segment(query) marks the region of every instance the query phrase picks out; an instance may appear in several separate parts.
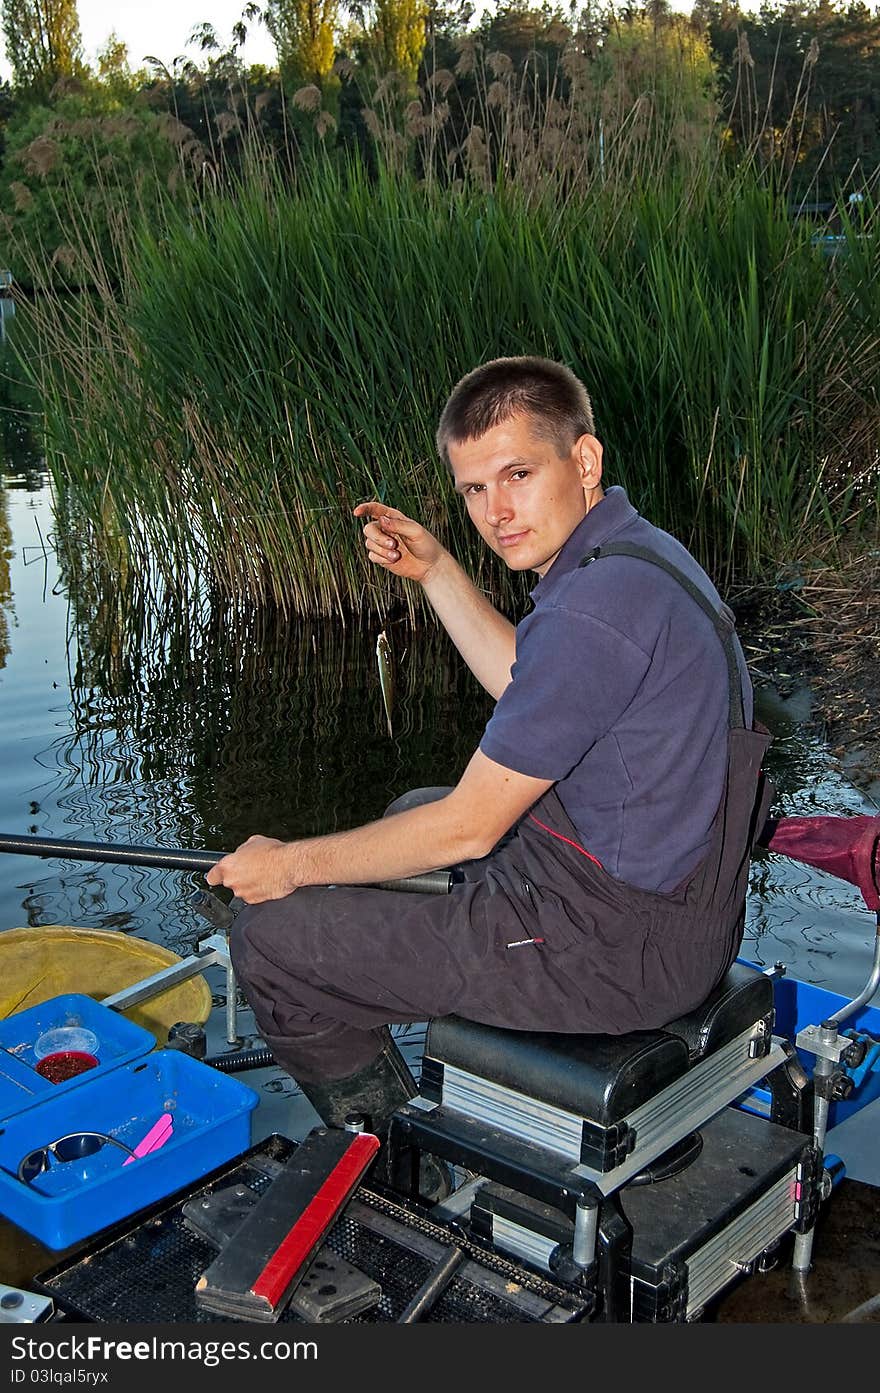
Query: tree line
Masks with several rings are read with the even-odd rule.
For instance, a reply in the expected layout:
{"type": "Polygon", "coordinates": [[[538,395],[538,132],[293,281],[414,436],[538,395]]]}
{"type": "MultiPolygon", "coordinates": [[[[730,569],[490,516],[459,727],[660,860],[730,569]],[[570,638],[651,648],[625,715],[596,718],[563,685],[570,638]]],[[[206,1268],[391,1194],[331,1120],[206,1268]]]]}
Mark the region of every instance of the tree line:
{"type": "MultiPolygon", "coordinates": [[[[476,19],[467,7],[423,10],[384,0],[340,22],[334,10],[309,11],[279,4],[245,11],[226,49],[206,22],[197,32],[201,59],[133,68],[115,39],[88,70],[75,24],[13,31],[19,59],[6,99],[5,151],[0,176],[0,261],[32,295],[15,320],[14,357],[38,395],[46,452],[60,496],[74,498],[91,533],[127,547],[135,570],[159,564],[170,588],[201,574],[223,595],[267,600],[297,614],[348,614],[382,601],[366,591],[356,535],[333,530],[355,500],[381,488],[443,529],[449,484],[429,438],[441,386],[481,357],[539,350],[603,385],[603,436],[628,485],[666,527],[687,519],[712,574],[749,577],[877,523],[878,225],[873,206],[875,17],[855,8],[767,9],[754,18],[720,6],[682,17],[657,4],[574,13],[505,2],[476,19]],[[241,61],[248,27],[271,20],[279,63],[260,69],[241,61]],[[829,200],[842,235],[830,245],[791,210],[817,212],[829,200]],[[830,63],[818,24],[849,58],[830,63]]],[[[3,0],[8,41],[15,12],[50,0],[3,0]]]]}
{"type": "MultiPolygon", "coordinates": [[[[316,132],[323,145],[371,145],[376,117],[393,115],[403,133],[454,73],[461,114],[479,98],[480,59],[501,65],[531,91],[535,120],[546,114],[548,102],[567,99],[576,80],[600,90],[606,103],[650,101],[660,111],[673,105],[697,138],[714,129],[732,153],[754,152],[769,162],[783,154],[798,197],[831,198],[840,188],[865,186],[880,163],[880,9],[841,0],[777,0],[750,14],[730,0],[697,0],[690,16],[671,12],[664,0],[627,5],[535,6],[524,0],[502,0],[476,20],[472,0],[352,0],[344,10],[340,0],[270,0],[247,4],[225,48],[207,20],[193,34],[202,60],[176,59],[169,68],[152,58],[134,67],[124,44],[112,33],[91,67],[84,58],[76,0],[2,0],[2,27],[13,80],[0,88],[0,155],[7,169],[61,110],[68,120],[131,117],[129,128],[157,159],[156,118],[174,119],[207,149],[214,166],[221,148],[228,166],[243,135],[242,93],[271,141],[301,150],[316,132]],[[276,45],[277,67],[246,65],[241,56],[248,32],[255,25],[266,25],[276,45]]],[[[483,95],[491,104],[490,87],[500,74],[489,72],[483,95]]]]}

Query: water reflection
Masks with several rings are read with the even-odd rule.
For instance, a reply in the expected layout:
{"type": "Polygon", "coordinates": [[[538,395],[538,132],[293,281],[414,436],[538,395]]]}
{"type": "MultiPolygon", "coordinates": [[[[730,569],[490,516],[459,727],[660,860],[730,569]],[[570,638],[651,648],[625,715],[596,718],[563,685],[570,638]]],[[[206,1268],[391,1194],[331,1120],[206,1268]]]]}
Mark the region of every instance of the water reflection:
{"type": "Polygon", "coordinates": [[[433,630],[416,634],[399,625],[390,634],[397,656],[399,705],[395,739],[387,736],[375,661],[375,632],[356,626],[290,624],[268,614],[225,611],[204,599],[183,611],[178,602],[145,590],[137,576],[120,577],[94,571],[64,576],[71,602],[71,728],[55,747],[56,764],[71,774],[64,802],[71,823],[88,817],[91,833],[119,837],[120,821],[128,821],[139,842],[167,842],[169,820],[184,845],[227,847],[255,831],[289,837],[349,826],[379,813],[390,798],[410,783],[454,780],[469,755],[489,707],[444,637],[433,630]]]}
{"type": "MultiPolygon", "coordinates": [[[[395,738],[388,737],[375,659],[376,626],[287,624],[264,614],[225,610],[208,594],[194,594],[188,607],[165,597],[156,579],[133,568],[120,550],[111,565],[92,559],[72,513],[55,521],[48,491],[0,493],[6,530],[4,590],[18,611],[0,687],[0,828],[82,840],[227,850],[255,831],[288,838],[346,828],[380,815],[385,804],[405,787],[456,780],[474,748],[491,705],[445,638],[430,626],[416,632],[399,623],[386,624],[397,667],[395,738]],[[43,553],[40,583],[22,552],[52,533],[58,546],[43,553]]],[[[208,929],[186,901],[197,879],[169,871],[7,857],[0,889],[0,925],[69,923],[124,929],[186,952],[208,929]]],[[[852,886],[768,855],[755,859],[744,953],[765,965],[783,959],[793,972],[842,991],[857,990],[867,973],[874,925],[852,886]]],[[[805,732],[793,703],[771,703],[765,694],[761,709],[776,738],[768,759],[785,812],[870,810],[868,800],[831,768],[823,745],[805,732]]]]}
{"type": "MultiPolygon", "coordinates": [[[[260,613],[228,612],[202,594],[187,609],[165,597],[153,577],[138,574],[119,556],[114,569],[89,557],[74,518],[55,524],[58,550],[49,556],[49,583],[39,598],[29,590],[30,622],[53,609],[61,621],[54,653],[51,635],[34,654],[16,653],[15,673],[26,692],[16,703],[14,682],[3,696],[3,724],[7,731],[10,701],[30,734],[18,781],[11,767],[0,788],[0,827],[68,839],[228,850],[253,832],[289,837],[349,827],[380,815],[388,800],[414,783],[455,781],[472,751],[490,705],[445,638],[432,629],[415,634],[394,623],[387,626],[396,661],[398,693],[393,741],[387,733],[375,659],[375,629],[357,627],[291,625],[260,613]],[[26,787],[28,815],[24,824],[21,794],[26,787]]],[[[188,909],[179,873],[110,866],[34,862],[15,857],[16,884],[6,886],[3,924],[80,923],[146,933],[178,951],[206,932],[206,923],[188,909]]],[[[51,532],[49,492],[42,492],[33,520],[20,509],[17,568],[19,589],[33,578],[21,559],[31,525],[51,532]]]]}
{"type": "MultiPolygon", "coordinates": [[[[844,993],[860,989],[870,970],[876,924],[858,889],[832,876],[778,856],[758,852],[752,867],[743,955],[765,967],[782,960],[791,971],[813,983],[844,993]]],[[[869,796],[848,783],[830,763],[826,747],[805,731],[799,719],[808,707],[800,693],[791,701],[782,701],[768,690],[758,694],[758,713],[774,734],[766,765],[778,788],[778,808],[791,815],[876,813],[877,807],[869,796]]]]}
{"type": "Polygon", "coordinates": [[[25,375],[12,350],[11,341],[0,347],[0,471],[7,477],[32,488],[38,487],[45,467],[38,432],[41,417],[37,395],[26,379],[25,375]]]}
{"type": "Polygon", "coordinates": [[[5,667],[9,649],[9,621],[12,610],[12,589],[10,565],[12,554],[12,537],[5,492],[0,488],[0,669],[5,667]]]}

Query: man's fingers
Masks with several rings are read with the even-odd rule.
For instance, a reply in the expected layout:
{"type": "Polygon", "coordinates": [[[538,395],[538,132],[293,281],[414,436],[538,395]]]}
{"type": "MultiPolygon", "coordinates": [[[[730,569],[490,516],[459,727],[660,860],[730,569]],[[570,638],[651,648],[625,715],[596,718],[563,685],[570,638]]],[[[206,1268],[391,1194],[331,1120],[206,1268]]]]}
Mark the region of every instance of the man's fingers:
{"type": "Polygon", "coordinates": [[[387,534],[407,538],[413,538],[424,530],[420,524],[400,513],[396,513],[392,516],[384,516],[379,517],[377,524],[380,529],[387,534]]]}
{"type": "Polygon", "coordinates": [[[401,560],[401,552],[396,547],[392,549],[387,548],[380,549],[368,548],[367,556],[369,561],[376,564],[387,566],[394,566],[401,560]]]}
{"type": "Polygon", "coordinates": [[[398,550],[398,544],[394,538],[385,536],[377,538],[371,537],[365,538],[368,554],[377,558],[385,558],[390,554],[398,550]]]}
{"type": "Polygon", "coordinates": [[[402,512],[376,500],[370,500],[356,506],[353,511],[355,517],[368,517],[376,519],[385,516],[401,519],[406,518],[402,512]]]}
{"type": "Polygon", "coordinates": [[[421,525],[400,511],[375,502],[358,505],[354,510],[354,516],[371,518],[372,522],[365,524],[365,535],[369,535],[371,528],[379,529],[380,534],[396,535],[413,538],[424,530],[421,525]]]}
{"type": "Polygon", "coordinates": [[[225,877],[233,872],[234,859],[245,847],[254,846],[261,843],[278,844],[271,839],[268,839],[259,834],[255,834],[239,845],[233,853],[229,853],[216,863],[205,875],[206,882],[211,885],[218,886],[226,886],[232,883],[225,877]]]}
{"type": "Polygon", "coordinates": [[[400,552],[400,540],[397,534],[395,525],[395,531],[385,530],[375,522],[365,525],[364,532],[364,539],[369,555],[374,558],[386,558],[390,556],[398,556],[400,552]]]}

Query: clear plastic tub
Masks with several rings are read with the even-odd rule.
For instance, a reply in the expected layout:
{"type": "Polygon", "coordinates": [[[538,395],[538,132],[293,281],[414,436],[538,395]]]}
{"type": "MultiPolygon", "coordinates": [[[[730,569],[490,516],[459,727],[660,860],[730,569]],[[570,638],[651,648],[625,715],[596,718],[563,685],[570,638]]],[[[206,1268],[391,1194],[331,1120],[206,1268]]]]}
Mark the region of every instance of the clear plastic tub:
{"type": "Polygon", "coordinates": [[[0,1021],[0,1124],[10,1117],[37,1105],[50,1096],[77,1089],[129,1060],[146,1055],[156,1044],[154,1036],[119,1013],[82,994],[64,994],[18,1012],[0,1021]],[[87,1054],[99,1062],[84,1072],[53,1082],[36,1069],[54,1054],[87,1054]],[[79,1050],[51,1048],[55,1040],[69,1038],[72,1033],[82,1039],[89,1035],[96,1042],[91,1049],[79,1050]]]}
{"type": "Polygon", "coordinates": [[[38,1061],[51,1054],[66,1052],[74,1052],[97,1055],[99,1046],[98,1036],[92,1030],[80,1025],[59,1026],[45,1031],[34,1041],[33,1050],[38,1061]]]}

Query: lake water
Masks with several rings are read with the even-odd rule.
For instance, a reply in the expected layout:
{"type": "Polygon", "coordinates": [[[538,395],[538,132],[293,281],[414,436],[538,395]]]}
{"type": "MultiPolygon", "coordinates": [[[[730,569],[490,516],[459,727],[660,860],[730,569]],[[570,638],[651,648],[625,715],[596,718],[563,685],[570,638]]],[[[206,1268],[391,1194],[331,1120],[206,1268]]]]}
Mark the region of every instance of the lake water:
{"type": "MultiPolygon", "coordinates": [[[[444,638],[386,622],[399,670],[394,739],[387,734],[374,657],[377,623],[350,626],[265,623],[256,615],[225,618],[206,604],[183,614],[178,605],[133,605],[122,576],[96,577],[58,546],[50,490],[37,475],[7,479],[0,500],[0,833],[171,847],[229,849],[254,832],[288,837],[349,827],[379,815],[389,799],[410,786],[455,782],[473,749],[491,705],[444,638]]],[[[211,930],[189,903],[198,875],[5,854],[0,877],[0,928],[62,924],[119,929],[186,953],[211,930]]],[[[744,955],[766,966],[780,959],[797,975],[844,993],[859,991],[869,970],[875,923],[855,889],[831,878],[768,855],[754,864],[744,955]]],[[[875,812],[874,803],[835,772],[824,746],[797,721],[798,706],[763,693],[759,708],[776,736],[770,759],[784,812],[875,812]]]]}

